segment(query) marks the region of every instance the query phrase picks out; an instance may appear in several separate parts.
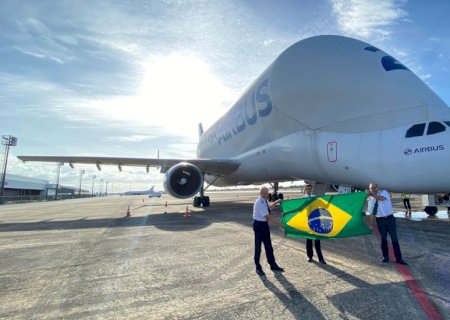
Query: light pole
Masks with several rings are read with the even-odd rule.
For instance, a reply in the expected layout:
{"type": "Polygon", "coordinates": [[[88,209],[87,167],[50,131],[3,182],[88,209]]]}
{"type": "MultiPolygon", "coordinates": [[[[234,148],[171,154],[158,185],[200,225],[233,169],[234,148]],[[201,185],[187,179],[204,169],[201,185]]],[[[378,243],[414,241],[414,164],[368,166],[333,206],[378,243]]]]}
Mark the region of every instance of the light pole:
{"type": "Polygon", "coordinates": [[[100,181],[100,190],[99,195],[101,198],[102,194],[103,182],[103,178],[101,178],[100,181]]]}
{"type": "Polygon", "coordinates": [[[109,181],[106,181],[106,190],[105,188],[106,192],[105,190],[105,196],[109,195],[108,194],[108,185],[109,181]]]}
{"type": "Polygon", "coordinates": [[[97,176],[96,175],[92,175],[92,182],[91,193],[91,197],[94,197],[94,181],[97,176]]]}
{"type": "Polygon", "coordinates": [[[55,191],[54,200],[57,200],[59,185],[60,176],[61,166],[65,165],[62,163],[58,163],[57,166],[58,166],[57,177],[57,181],[55,191]]]}
{"type": "Polygon", "coordinates": [[[0,191],[0,203],[3,203],[4,187],[6,178],[7,162],[8,162],[9,148],[11,146],[16,146],[17,144],[17,138],[10,135],[8,136],[3,134],[2,139],[2,144],[5,145],[5,155],[4,159],[3,170],[2,181],[0,191]]]}
{"type": "Polygon", "coordinates": [[[81,198],[81,189],[82,181],[82,177],[85,172],[85,170],[79,170],[80,174],[80,181],[79,186],[78,197],[81,198]]]}

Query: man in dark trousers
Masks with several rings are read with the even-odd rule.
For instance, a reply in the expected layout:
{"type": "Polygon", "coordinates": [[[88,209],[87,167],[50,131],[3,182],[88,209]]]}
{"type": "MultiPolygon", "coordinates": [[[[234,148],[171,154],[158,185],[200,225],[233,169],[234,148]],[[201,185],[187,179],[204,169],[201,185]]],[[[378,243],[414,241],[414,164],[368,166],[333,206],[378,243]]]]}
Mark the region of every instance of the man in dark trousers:
{"type": "Polygon", "coordinates": [[[265,275],[265,274],[260,263],[261,245],[263,242],[267,259],[270,266],[271,270],[283,272],[283,268],[279,267],[275,261],[270,235],[270,229],[268,223],[270,221],[277,224],[281,230],[281,222],[271,216],[270,210],[282,200],[278,200],[269,205],[267,201],[269,193],[268,187],[262,187],[260,190],[259,196],[254,205],[253,210],[253,228],[255,236],[255,247],[254,260],[256,267],[256,273],[261,276],[265,275]]]}
{"type": "Polygon", "coordinates": [[[368,212],[371,213],[369,220],[370,222],[371,228],[374,228],[374,221],[376,217],[376,222],[381,238],[381,248],[383,256],[382,262],[385,263],[389,262],[389,256],[387,238],[387,234],[390,234],[393,250],[396,258],[396,262],[403,265],[407,265],[407,263],[403,260],[397,235],[396,228],[396,221],[393,214],[394,212],[389,194],[386,190],[379,190],[377,183],[370,183],[368,193],[369,197],[368,204],[368,212]]]}
{"type": "MultiPolygon", "coordinates": [[[[312,243],[313,245],[313,240],[311,239],[306,239],[306,248],[308,260],[308,262],[312,262],[313,260],[313,248],[312,243]]],[[[314,243],[317,255],[320,263],[325,264],[327,263],[324,259],[321,249],[321,244],[320,240],[314,240],[314,243]]],[[[315,197],[315,196],[312,192],[314,187],[310,184],[306,184],[305,187],[305,193],[303,197],[304,198],[315,197]]]]}

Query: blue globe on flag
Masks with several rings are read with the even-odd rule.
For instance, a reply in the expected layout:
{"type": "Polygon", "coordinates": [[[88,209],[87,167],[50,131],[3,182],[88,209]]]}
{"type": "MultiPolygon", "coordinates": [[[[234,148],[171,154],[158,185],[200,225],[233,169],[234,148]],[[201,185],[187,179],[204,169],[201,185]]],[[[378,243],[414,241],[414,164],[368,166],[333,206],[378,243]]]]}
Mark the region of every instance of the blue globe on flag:
{"type": "Polygon", "coordinates": [[[333,220],[331,215],[330,212],[323,208],[316,208],[309,214],[308,219],[308,224],[310,229],[317,233],[322,234],[327,234],[331,232],[333,228],[333,220]]]}

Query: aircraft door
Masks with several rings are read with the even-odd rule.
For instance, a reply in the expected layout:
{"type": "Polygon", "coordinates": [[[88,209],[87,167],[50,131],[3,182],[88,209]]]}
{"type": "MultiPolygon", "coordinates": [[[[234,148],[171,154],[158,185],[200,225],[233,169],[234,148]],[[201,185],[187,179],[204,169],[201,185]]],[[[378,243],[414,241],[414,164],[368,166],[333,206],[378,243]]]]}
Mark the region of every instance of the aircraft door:
{"type": "Polygon", "coordinates": [[[331,141],[327,143],[327,157],[329,162],[336,162],[337,160],[337,142],[335,141],[331,141]]]}

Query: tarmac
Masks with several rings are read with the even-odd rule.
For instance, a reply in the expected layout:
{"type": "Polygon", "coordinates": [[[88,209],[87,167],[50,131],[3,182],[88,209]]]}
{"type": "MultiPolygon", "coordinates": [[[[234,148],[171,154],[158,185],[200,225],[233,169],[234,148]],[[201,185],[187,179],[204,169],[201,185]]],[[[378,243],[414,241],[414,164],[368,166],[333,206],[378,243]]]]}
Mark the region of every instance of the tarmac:
{"type": "MultiPolygon", "coordinates": [[[[270,226],[276,261],[286,270],[282,273],[270,271],[263,252],[261,259],[266,276],[261,277],[256,274],[253,260],[254,244],[251,211],[258,192],[208,192],[212,202],[210,208],[193,208],[191,199],[174,199],[166,195],[151,199],[144,196],[116,196],[0,206],[0,319],[378,319],[450,319],[450,225],[447,212],[442,210],[434,219],[423,216],[416,198],[412,199],[413,217],[404,218],[399,197],[394,195],[393,202],[397,212],[397,227],[402,253],[409,266],[401,266],[395,263],[381,263],[380,240],[374,235],[322,241],[322,250],[328,265],[307,262],[304,239],[287,238],[275,225],[270,226]],[[126,217],[128,206],[131,216],[126,217]]],[[[298,193],[287,191],[285,198],[299,197],[298,193]]],[[[279,208],[272,213],[280,217],[279,208]]]]}

